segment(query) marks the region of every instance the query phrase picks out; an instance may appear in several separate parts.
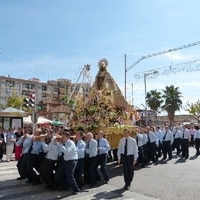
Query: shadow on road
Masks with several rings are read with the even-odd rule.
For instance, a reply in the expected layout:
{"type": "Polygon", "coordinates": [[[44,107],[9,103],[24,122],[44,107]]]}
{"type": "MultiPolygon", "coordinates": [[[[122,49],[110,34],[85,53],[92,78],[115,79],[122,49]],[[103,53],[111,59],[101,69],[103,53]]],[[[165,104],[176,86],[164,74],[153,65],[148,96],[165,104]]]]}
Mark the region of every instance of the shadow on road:
{"type": "Polygon", "coordinates": [[[180,158],[174,162],[174,164],[183,163],[187,162],[186,161],[185,159],[181,158],[180,158]]]}
{"type": "Polygon", "coordinates": [[[193,156],[192,156],[188,159],[190,160],[194,160],[198,158],[199,157],[195,155],[193,156]]]}
{"type": "Polygon", "coordinates": [[[106,199],[115,199],[123,197],[123,192],[125,192],[125,191],[122,187],[121,189],[117,189],[112,191],[106,192],[102,192],[95,194],[91,200],[95,200],[106,199]]]}

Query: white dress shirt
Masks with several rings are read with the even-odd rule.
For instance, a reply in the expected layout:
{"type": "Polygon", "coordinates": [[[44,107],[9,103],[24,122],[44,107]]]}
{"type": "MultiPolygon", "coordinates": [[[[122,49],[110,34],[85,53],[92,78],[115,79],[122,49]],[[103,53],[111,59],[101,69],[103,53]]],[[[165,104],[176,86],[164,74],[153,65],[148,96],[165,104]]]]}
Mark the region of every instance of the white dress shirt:
{"type": "Polygon", "coordinates": [[[99,150],[98,151],[99,155],[103,154],[107,154],[110,149],[110,146],[108,141],[106,140],[108,139],[102,138],[100,139],[98,139],[97,142],[99,150]]]}
{"type": "MultiPolygon", "coordinates": [[[[134,156],[134,160],[137,160],[138,156],[138,147],[135,139],[129,136],[127,139],[127,155],[132,155],[134,156]]],[[[121,154],[124,154],[126,139],[124,136],[119,142],[118,153],[117,151],[118,159],[121,159],[121,154]]]]}
{"type": "Polygon", "coordinates": [[[148,138],[146,133],[141,134],[143,135],[143,141],[142,139],[143,145],[146,145],[148,141],[148,138]]]}
{"type": "Polygon", "coordinates": [[[86,143],[86,147],[85,152],[87,156],[88,154],[90,158],[93,157],[97,156],[98,153],[97,148],[97,141],[93,139],[90,140],[90,141],[86,143]]]}
{"type": "Polygon", "coordinates": [[[190,137],[190,133],[188,129],[187,128],[183,128],[182,135],[182,137],[180,138],[184,139],[188,139],[189,141],[190,137]]]}
{"type": "Polygon", "coordinates": [[[58,158],[59,153],[60,149],[59,145],[56,143],[54,143],[54,141],[55,137],[52,137],[51,140],[52,141],[48,144],[47,144],[44,142],[42,142],[42,147],[45,153],[47,153],[46,156],[47,159],[53,160],[57,160],[58,158]]]}
{"type": "Polygon", "coordinates": [[[181,138],[182,134],[180,130],[176,130],[173,132],[173,136],[175,140],[176,139],[181,138]]]}
{"type": "Polygon", "coordinates": [[[144,138],[143,134],[137,133],[136,135],[138,142],[138,147],[139,147],[143,146],[143,142],[144,138]]]}
{"type": "Polygon", "coordinates": [[[78,159],[81,159],[85,157],[85,147],[86,145],[84,141],[83,140],[79,140],[77,141],[76,142],[77,151],[78,155],[78,159]]]}
{"type": "Polygon", "coordinates": [[[155,133],[157,133],[158,141],[160,141],[162,144],[163,138],[163,133],[160,129],[155,133]]]}
{"type": "Polygon", "coordinates": [[[194,133],[194,141],[196,139],[200,139],[200,130],[195,130],[194,133]]]}
{"type": "Polygon", "coordinates": [[[78,156],[77,149],[75,144],[72,140],[68,139],[64,144],[60,144],[60,146],[59,144],[61,152],[65,154],[64,155],[63,157],[65,161],[74,160],[78,160],[78,156]]]}
{"type": "Polygon", "coordinates": [[[16,142],[16,146],[18,146],[22,145],[23,146],[22,150],[22,154],[24,154],[28,153],[28,151],[32,143],[32,141],[31,137],[26,137],[26,139],[24,139],[24,136],[21,136],[19,140],[16,142]]]}
{"type": "Polygon", "coordinates": [[[166,141],[170,141],[171,146],[173,143],[174,138],[173,137],[173,133],[169,130],[167,131],[165,131],[163,137],[163,142],[166,141]]]}
{"type": "Polygon", "coordinates": [[[148,141],[150,138],[150,143],[156,142],[154,143],[158,144],[158,140],[154,132],[150,131],[149,130],[149,134],[148,132],[147,135],[148,141]]]}

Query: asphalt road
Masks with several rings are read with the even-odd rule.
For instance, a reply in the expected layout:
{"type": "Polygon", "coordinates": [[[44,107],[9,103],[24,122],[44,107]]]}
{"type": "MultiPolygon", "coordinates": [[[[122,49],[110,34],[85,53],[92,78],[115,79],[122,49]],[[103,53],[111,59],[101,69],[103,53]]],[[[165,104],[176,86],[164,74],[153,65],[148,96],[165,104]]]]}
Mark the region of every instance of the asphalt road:
{"type": "Polygon", "coordinates": [[[17,199],[15,200],[22,199],[47,200],[62,199],[89,200],[101,200],[105,199],[122,200],[126,199],[139,200],[154,200],[158,199],[163,200],[200,200],[200,188],[198,184],[200,176],[200,157],[195,157],[195,149],[191,147],[190,150],[190,158],[185,161],[179,157],[173,156],[173,159],[169,161],[164,161],[160,160],[155,164],[151,164],[144,168],[136,168],[135,173],[134,180],[129,191],[124,191],[122,188],[124,185],[122,174],[122,167],[113,163],[109,163],[108,167],[110,178],[110,182],[106,185],[102,185],[103,180],[98,183],[98,187],[90,189],[86,184],[81,192],[75,196],[69,196],[73,191],[63,191],[65,192],[51,191],[43,188],[44,184],[33,186],[29,184],[25,184],[24,180],[18,181],[16,179],[18,175],[16,167],[16,161],[0,163],[0,200],[17,199]]]}

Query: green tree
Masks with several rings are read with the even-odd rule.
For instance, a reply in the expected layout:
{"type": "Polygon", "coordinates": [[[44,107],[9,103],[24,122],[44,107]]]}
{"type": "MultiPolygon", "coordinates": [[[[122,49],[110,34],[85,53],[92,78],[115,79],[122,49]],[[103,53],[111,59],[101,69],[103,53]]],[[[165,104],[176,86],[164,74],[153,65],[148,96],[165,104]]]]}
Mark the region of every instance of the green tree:
{"type": "Polygon", "coordinates": [[[146,102],[147,104],[150,108],[151,109],[155,111],[159,110],[157,109],[160,108],[163,101],[162,98],[161,92],[159,92],[156,90],[150,90],[150,92],[147,92],[146,98],[146,102]]]}
{"type": "Polygon", "coordinates": [[[190,101],[186,102],[185,110],[189,112],[191,114],[197,117],[199,117],[200,115],[200,100],[196,100],[198,101],[194,103],[190,103],[188,102],[190,101]]]}
{"type": "Polygon", "coordinates": [[[72,97],[69,102],[68,101],[69,97],[66,95],[60,100],[64,103],[68,103],[68,106],[71,108],[73,108],[73,107],[75,103],[75,101],[72,97]]]}
{"type": "Polygon", "coordinates": [[[16,92],[14,91],[16,90],[12,90],[12,94],[9,98],[8,96],[7,103],[7,107],[11,107],[15,108],[20,109],[22,108],[23,100],[23,98],[17,96],[16,92]]]}
{"type": "Polygon", "coordinates": [[[152,111],[153,109],[154,117],[154,121],[157,117],[157,112],[163,102],[161,92],[159,92],[156,90],[149,90],[151,91],[147,92],[146,98],[146,102],[148,106],[149,106],[152,111]]]}
{"type": "Polygon", "coordinates": [[[179,90],[179,87],[175,87],[174,85],[170,85],[165,87],[165,90],[161,90],[163,91],[163,95],[162,96],[164,101],[163,110],[166,110],[168,114],[169,122],[170,120],[170,125],[172,125],[174,121],[175,112],[178,111],[180,111],[180,108],[182,108],[182,102],[181,100],[182,94],[179,90]]]}

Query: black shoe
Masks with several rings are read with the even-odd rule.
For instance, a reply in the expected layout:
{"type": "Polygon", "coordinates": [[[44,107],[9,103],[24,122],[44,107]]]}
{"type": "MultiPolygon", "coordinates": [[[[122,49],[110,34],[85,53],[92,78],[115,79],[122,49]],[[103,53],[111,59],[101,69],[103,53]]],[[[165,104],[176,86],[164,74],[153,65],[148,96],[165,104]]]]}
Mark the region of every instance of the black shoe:
{"type": "Polygon", "coordinates": [[[50,187],[50,190],[53,191],[57,190],[58,187],[56,186],[54,187],[50,187]]]}
{"type": "Polygon", "coordinates": [[[95,179],[96,181],[100,181],[101,179],[101,177],[96,177],[95,179]]]}
{"type": "Polygon", "coordinates": [[[129,190],[130,188],[130,186],[128,186],[127,185],[126,190],[129,190]]]}
{"type": "Polygon", "coordinates": [[[73,195],[77,195],[79,191],[75,191],[71,194],[73,195]]]}
{"type": "Polygon", "coordinates": [[[24,180],[26,178],[22,177],[19,177],[15,180],[24,180]]]}
{"type": "Polygon", "coordinates": [[[81,190],[82,190],[82,186],[80,185],[77,187],[81,190]]]}
{"type": "Polygon", "coordinates": [[[43,187],[46,189],[50,189],[51,188],[47,185],[43,187]]]}
{"type": "Polygon", "coordinates": [[[64,191],[68,190],[68,188],[58,187],[57,190],[60,191],[64,191]]]}
{"type": "Polygon", "coordinates": [[[109,180],[104,181],[104,184],[108,184],[109,182],[109,180]]]}
{"type": "Polygon", "coordinates": [[[28,180],[24,183],[32,183],[32,181],[30,180],[28,180]]]}
{"type": "Polygon", "coordinates": [[[128,190],[130,189],[130,185],[126,184],[125,185],[123,188],[123,189],[128,190]]]}
{"type": "Polygon", "coordinates": [[[90,184],[90,188],[95,188],[96,186],[96,184],[92,184],[91,186],[90,184]]]}
{"type": "Polygon", "coordinates": [[[31,185],[37,185],[41,184],[41,181],[36,181],[38,182],[35,182],[31,185]]]}

